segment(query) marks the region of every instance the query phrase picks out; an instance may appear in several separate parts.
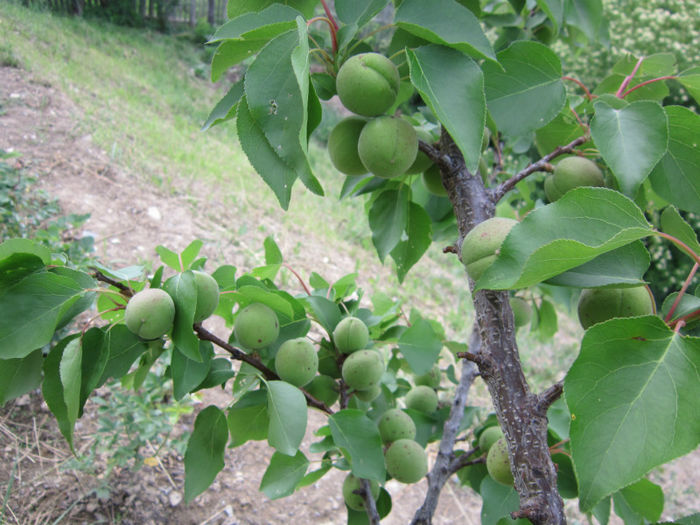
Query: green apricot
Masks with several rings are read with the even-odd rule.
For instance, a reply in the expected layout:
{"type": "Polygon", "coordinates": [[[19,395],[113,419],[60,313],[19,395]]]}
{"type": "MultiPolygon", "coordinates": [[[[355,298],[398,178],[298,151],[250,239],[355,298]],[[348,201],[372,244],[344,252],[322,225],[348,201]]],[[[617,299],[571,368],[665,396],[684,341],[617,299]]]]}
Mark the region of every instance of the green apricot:
{"type": "Polygon", "coordinates": [[[124,317],[127,328],[136,335],[144,339],[155,339],[161,337],[172,329],[175,315],[175,305],[169,294],[162,289],[150,288],[141,291],[132,296],[126,306],[124,317]]]}
{"type": "Polygon", "coordinates": [[[209,274],[199,271],[193,271],[197,293],[197,300],[194,318],[194,323],[201,322],[211,316],[218,306],[219,300],[219,287],[217,281],[209,274]]]}
{"type": "Polygon", "coordinates": [[[489,475],[496,481],[502,484],[512,486],[514,483],[514,479],[509,462],[507,445],[505,437],[500,437],[491,447],[487,455],[486,464],[489,475]]]}
{"type": "MultiPolygon", "coordinates": [[[[343,495],[346,505],[351,509],[358,511],[365,511],[364,498],[359,494],[355,493],[356,490],[361,490],[361,479],[350,473],[346,477],[343,483],[342,490],[343,495]]],[[[373,480],[369,480],[370,486],[370,491],[373,498],[375,501],[379,496],[380,489],[378,483],[373,480]]]]}
{"type": "Polygon", "coordinates": [[[354,395],[360,400],[366,402],[370,402],[376,399],[381,393],[381,385],[377,384],[366,390],[355,390],[354,395]]]}
{"type": "Polygon", "coordinates": [[[347,354],[365,348],[369,340],[369,332],[367,327],[363,321],[356,317],[350,316],[342,319],[336,326],[333,332],[333,340],[337,349],[341,352],[347,354]]]}
{"type": "Polygon", "coordinates": [[[586,289],[581,293],[578,304],[578,315],[580,323],[584,330],[595,324],[617,317],[632,317],[655,314],[655,304],[654,299],[649,289],[644,285],[633,287],[619,287],[586,289]]]}
{"type": "Polygon", "coordinates": [[[503,242],[512,228],[518,221],[512,219],[500,217],[494,217],[480,223],[467,234],[462,245],[461,259],[466,268],[469,275],[474,281],[478,280],[484,272],[494,261],[503,242]]]}
{"type": "Polygon", "coordinates": [[[315,348],[308,339],[301,337],[285,341],[279,348],[275,358],[275,369],[280,378],[285,381],[299,387],[304,386],[312,380],[318,371],[318,357],[315,348]]]}
{"type": "Polygon", "coordinates": [[[366,168],[376,176],[384,178],[391,178],[404,174],[413,163],[418,151],[418,140],[414,128],[406,121],[400,118],[388,116],[383,116],[372,120],[365,125],[360,134],[358,145],[359,156],[366,168]]]}
{"type": "Polygon", "coordinates": [[[547,198],[550,202],[554,202],[570,190],[577,187],[588,186],[606,186],[602,172],[594,162],[586,158],[575,156],[562,159],[554,168],[554,172],[545,178],[544,187],[547,198]]]}
{"type": "Polygon", "coordinates": [[[332,377],[325,375],[318,375],[312,379],[312,381],[306,385],[305,390],[311,395],[329,407],[333,405],[339,398],[339,392],[337,383],[332,377]]]}
{"type": "Polygon", "coordinates": [[[246,348],[255,350],[263,348],[269,345],[275,341],[279,334],[279,322],[275,313],[272,309],[261,303],[253,303],[240,311],[237,316],[234,323],[234,332],[237,340],[246,348]]]}
{"type": "Polygon", "coordinates": [[[381,438],[384,443],[390,443],[399,439],[414,439],[416,434],[416,427],[411,417],[402,410],[397,408],[393,408],[386,411],[379,420],[378,427],[381,438]]]}
{"type": "Polygon", "coordinates": [[[427,456],[422,447],[415,441],[411,439],[398,439],[392,443],[385,453],[385,461],[387,472],[396,480],[403,483],[415,483],[424,477],[428,472],[427,456]]]}
{"type": "Polygon", "coordinates": [[[398,70],[392,61],[386,57],[377,53],[366,53],[353,56],[344,63],[339,70],[336,79],[336,90],[342,103],[346,108],[354,113],[365,116],[377,116],[386,112],[396,100],[399,91],[400,77],[398,70]]]}
{"type": "Polygon", "coordinates": [[[342,369],[342,375],[346,384],[355,390],[369,390],[378,385],[385,370],[385,365],[381,355],[378,352],[370,350],[359,350],[349,355],[343,364],[342,369]]]}
{"type": "Polygon", "coordinates": [[[486,453],[488,452],[494,443],[504,436],[503,432],[499,426],[492,426],[483,430],[479,437],[478,443],[479,449],[486,453]]]}
{"type": "Polygon", "coordinates": [[[366,119],[360,117],[352,116],[342,120],[334,127],[329,136],[327,145],[330,158],[335,168],[342,173],[349,175],[358,175],[366,173],[367,171],[360,158],[358,152],[358,142],[360,134],[367,121],[366,119]]]}
{"type": "Polygon", "coordinates": [[[447,196],[448,194],[442,182],[442,178],[440,168],[435,164],[434,164],[424,172],[423,171],[422,178],[423,182],[427,190],[431,193],[438,196],[447,196]]]}
{"type": "Polygon", "coordinates": [[[414,381],[415,385],[422,385],[427,386],[433,388],[439,388],[441,381],[441,373],[440,369],[438,365],[434,365],[430,371],[425,374],[420,375],[415,377],[414,381]]]}
{"type": "Polygon", "coordinates": [[[529,323],[531,319],[532,310],[529,302],[519,297],[511,297],[509,300],[514,317],[514,323],[516,328],[523,326],[529,323]]]}
{"type": "Polygon", "coordinates": [[[406,396],[406,407],[415,410],[426,413],[432,413],[437,409],[438,399],[436,392],[431,387],[420,385],[412,388],[406,396]]]}
{"type": "MultiPolygon", "coordinates": [[[[411,166],[406,170],[406,174],[417,174],[425,172],[425,171],[434,164],[427,155],[419,149],[416,158],[411,166]]],[[[418,139],[429,144],[432,143],[432,138],[429,133],[421,129],[416,130],[418,139]]]]}

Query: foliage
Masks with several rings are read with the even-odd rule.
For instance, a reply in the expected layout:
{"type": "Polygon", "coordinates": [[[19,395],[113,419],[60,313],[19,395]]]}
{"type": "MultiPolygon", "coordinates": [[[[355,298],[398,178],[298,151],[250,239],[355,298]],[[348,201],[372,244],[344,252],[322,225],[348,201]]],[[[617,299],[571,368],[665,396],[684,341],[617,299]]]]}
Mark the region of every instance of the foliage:
{"type": "MultiPolygon", "coordinates": [[[[663,299],[659,314],[609,319],[586,328],[577,358],[563,379],[540,394],[531,392],[521,369],[509,292],[526,289],[536,307],[531,326],[543,339],[556,333],[556,308],[550,298],[591,288],[641,286],[651,258],[641,239],[657,237],[680,248],[695,264],[700,263],[700,242],[680,212],[699,212],[700,116],[685,107],[662,105],[669,81],[677,81],[698,97],[698,72],[681,73],[667,54],[623,58],[593,90],[563,75],[561,60],[547,45],[555,36],[596,41],[606,32],[600,4],[592,2],[478,2],[396,0],[389,45],[401,79],[390,113],[421,133],[420,149],[438,168],[447,197],[428,193],[419,174],[388,177],[386,172],[345,177],[341,196],[362,198],[379,259],[392,258],[401,281],[434,241],[446,232],[457,241],[447,251],[465,260],[469,232],[495,216],[517,219],[508,233],[485,240],[487,265],[462,284],[471,288],[476,316],[471,341],[450,341],[443,326],[414,310],[406,317],[396,302],[379,293],[366,301],[354,273],[331,283],[314,273],[307,283],[294,272],[304,292],[295,294],[278,284],[285,259],[272,238],[265,240],[265,264],[243,272],[225,264],[211,272],[222,292],[215,313],[233,328],[252,304],[274,316],[275,340],[235,329],[223,339],[194,322],[198,293],[194,272],[206,267],[197,240],[179,254],[159,246],[162,265],[148,279],[138,271],[101,268],[90,274],[69,269],[39,245],[19,239],[0,244],[0,265],[7,269],[0,305],[9,313],[0,320],[0,346],[9,377],[1,392],[6,400],[43,381],[43,394],[71,447],[74,427],[91,392],[113,376],[137,385],[166,348],[171,348],[169,372],[175,397],[231,383],[233,404],[225,408],[212,405],[198,413],[185,455],[185,497],[189,501],[207,488],[223,467],[225,446],[265,439],[274,450],[259,489],[270,498],[285,497],[338,467],[361,479],[365,511],[348,508],[349,523],[376,523],[391,511],[391,495],[382,487],[375,503],[370,482],[385,484],[388,474],[408,483],[424,477],[424,447],[439,440],[439,449],[415,523],[430,523],[442,485],[454,474],[481,495],[483,524],[526,518],[535,523],[564,523],[563,498],[577,498],[581,511],[607,524],[611,506],[628,523],[658,522],[664,507],[659,487],[643,478],[651,469],[695,449],[699,445],[700,343],[694,336],[700,304],[690,273],[682,287],[663,299]],[[309,336],[313,321],[319,371],[332,379],[339,401],[331,407],[278,376],[274,360],[284,342],[309,336]],[[123,322],[125,304],[143,288],[163,289],[176,308],[172,328],[165,337],[146,342],[123,322]],[[575,187],[550,204],[541,200],[541,176],[562,155],[585,155],[605,170],[606,187],[575,187]],[[483,450],[460,446],[492,425],[497,420],[515,487],[500,484],[485,473],[483,450]],[[410,466],[386,454],[377,422],[388,409],[403,406],[415,425],[415,439],[400,439],[397,448],[410,449],[410,466]],[[369,331],[368,347],[343,356],[332,334],[348,315],[361,319],[369,331]],[[478,371],[493,397],[496,414],[491,421],[476,422],[465,400],[478,371]],[[438,389],[448,395],[436,404],[410,401],[412,386],[437,365],[444,377],[438,389]],[[99,313],[83,330],[59,340],[42,361],[35,349],[50,344],[55,331],[96,302],[99,313]],[[328,415],[309,451],[301,450],[310,406],[328,415]],[[308,454],[321,454],[320,468],[309,472],[308,454]],[[214,345],[228,354],[227,360],[216,355],[214,345]],[[646,219],[658,212],[658,228],[646,219]]],[[[222,72],[246,59],[246,71],[212,112],[208,126],[234,119],[242,149],[285,210],[291,205],[292,187],[298,178],[313,194],[325,194],[309,156],[309,139],[325,111],[319,100],[332,97],[339,68],[353,55],[368,51],[362,31],[388,3],[381,0],[335,0],[335,15],[322,0],[324,17],[314,17],[316,0],[229,4],[230,20],[216,31],[213,69],[222,72]],[[328,26],[326,46],[309,37],[310,23],[328,26]]]]}

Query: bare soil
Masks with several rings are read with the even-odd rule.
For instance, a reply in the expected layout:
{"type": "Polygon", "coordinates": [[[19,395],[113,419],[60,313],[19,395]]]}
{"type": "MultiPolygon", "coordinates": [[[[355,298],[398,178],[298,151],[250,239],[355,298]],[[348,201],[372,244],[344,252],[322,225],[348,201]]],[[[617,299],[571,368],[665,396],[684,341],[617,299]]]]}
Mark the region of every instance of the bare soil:
{"type": "MultiPolygon", "coordinates": [[[[136,471],[115,469],[108,480],[110,495],[102,500],[95,491],[105,480],[74,470],[62,469],[72,456],[40,394],[34,393],[9,403],[0,410],[0,495],[10,494],[5,513],[6,523],[241,524],[343,524],[346,520],[340,487],[344,474],[336,470],[289,498],[271,501],[257,490],[272,450],[262,441],[227,450],[225,467],[207,491],[187,505],[182,500],[184,477],[183,459],[171,451],[161,456],[159,464],[136,471]]],[[[20,69],[0,68],[0,99],[4,113],[0,115],[0,149],[21,152],[20,162],[40,178],[41,187],[58,199],[65,213],[91,213],[84,232],[94,236],[99,257],[116,268],[154,258],[154,248],[160,244],[180,250],[195,238],[211,239],[202,251],[212,259],[250,268],[251,252],[240,246],[259,246],[263,236],[254,229],[233,243],[224,226],[238,219],[235,211],[209,200],[207,206],[219,206],[215,213],[200,213],[196,205],[217,190],[204,184],[188,182],[188,186],[158,192],[140,176],[119,166],[82,131],[80,110],[63,94],[52,86],[35,82],[31,73],[20,69]]],[[[682,516],[698,510],[700,454],[697,450],[654,475],[654,479],[670,488],[668,511],[682,516]]],[[[443,490],[435,524],[479,523],[480,502],[477,495],[450,482],[443,490]]],[[[408,523],[424,492],[425,481],[410,486],[389,482],[394,511],[384,522],[391,525],[408,523]]],[[[311,271],[327,248],[303,232],[287,232],[282,248],[302,243],[306,248],[294,263],[295,267],[311,271]]],[[[89,446],[95,427],[96,408],[88,401],[85,414],[76,427],[76,450],[89,446]]],[[[214,390],[206,393],[200,408],[212,404],[225,408],[231,400],[230,391],[214,390]]],[[[334,278],[355,270],[352,259],[338,256],[328,273],[334,278]]],[[[303,450],[307,453],[313,430],[324,424],[322,415],[312,411],[303,450]]],[[[252,226],[265,221],[275,231],[271,217],[246,217],[252,226]]],[[[176,432],[192,426],[194,415],[183,418],[176,432]]],[[[582,518],[571,508],[572,523],[582,518]]]]}

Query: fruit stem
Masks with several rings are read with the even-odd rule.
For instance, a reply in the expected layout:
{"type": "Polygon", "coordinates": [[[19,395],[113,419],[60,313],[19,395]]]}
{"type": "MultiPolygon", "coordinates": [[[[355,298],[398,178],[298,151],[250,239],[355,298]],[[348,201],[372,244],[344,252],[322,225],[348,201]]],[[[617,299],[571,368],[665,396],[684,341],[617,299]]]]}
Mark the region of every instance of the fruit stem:
{"type": "Polygon", "coordinates": [[[616,93],[616,97],[623,98],[625,91],[630,83],[633,79],[640,67],[645,57],[638,58],[638,60],[631,73],[624,79],[616,93]]]}
{"type": "Polygon", "coordinates": [[[700,265],[696,262],[690,272],[677,296],[666,317],[664,321],[668,323],[671,319],[677,307],[688,288],[698,269],[700,265]]]}
{"type": "Polygon", "coordinates": [[[631,88],[624,92],[620,98],[625,98],[629,94],[634,91],[646,85],[656,82],[664,80],[672,80],[678,78],[675,76],[664,76],[645,81],[631,88]]]}
{"type": "Polygon", "coordinates": [[[322,5],[330,23],[330,31],[332,42],[332,47],[334,56],[337,52],[338,48],[337,37],[337,33],[339,26],[327,4],[326,0],[321,0],[322,5]]]}
{"type": "Polygon", "coordinates": [[[402,49],[396,52],[390,56],[388,58],[393,61],[394,58],[402,54],[403,53],[405,53],[405,48],[402,49]]]}
{"type": "Polygon", "coordinates": [[[308,296],[312,295],[311,292],[301,277],[292,267],[285,263],[283,263],[283,267],[284,267],[290,271],[297,279],[306,292],[308,296]]]}
{"type": "Polygon", "coordinates": [[[655,230],[654,233],[659,236],[664,238],[670,241],[678,247],[693,259],[696,264],[700,264],[700,255],[696,254],[691,248],[680,240],[666,233],[659,231],[655,230]]]}
{"type": "Polygon", "coordinates": [[[493,194],[493,199],[494,203],[499,201],[505,194],[516,186],[516,184],[523,180],[528,176],[536,172],[545,170],[547,164],[553,159],[561,155],[571,153],[578,146],[583,144],[589,140],[588,132],[564,146],[559,146],[553,151],[536,162],[531,164],[496,188],[493,194]]]}
{"type": "MultiPolygon", "coordinates": [[[[323,49],[321,47],[317,41],[309,34],[308,37],[316,47],[316,48],[310,50],[309,53],[315,52],[320,53],[325,62],[332,66],[334,65],[333,58],[323,49]]],[[[332,71],[334,73],[332,69],[329,73],[332,71]]]]}
{"type": "Polygon", "coordinates": [[[586,95],[586,98],[590,101],[594,98],[595,98],[584,84],[576,78],[568,76],[562,76],[563,81],[564,80],[568,80],[575,83],[580,87],[582,88],[586,95]]]}

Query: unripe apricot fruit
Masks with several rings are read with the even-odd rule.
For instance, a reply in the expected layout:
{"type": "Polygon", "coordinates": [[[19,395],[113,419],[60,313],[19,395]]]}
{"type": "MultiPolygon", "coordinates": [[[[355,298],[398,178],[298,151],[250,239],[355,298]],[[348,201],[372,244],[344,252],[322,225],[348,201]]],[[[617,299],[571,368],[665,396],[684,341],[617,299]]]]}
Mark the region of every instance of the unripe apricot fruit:
{"type": "Polygon", "coordinates": [[[367,327],[363,321],[356,317],[351,316],[344,318],[338,323],[333,331],[333,340],[337,349],[343,353],[350,353],[365,348],[369,340],[369,332],[367,327]]]}
{"type": "Polygon", "coordinates": [[[424,385],[433,388],[439,388],[441,381],[441,373],[440,368],[435,364],[430,371],[425,374],[420,375],[415,377],[415,385],[424,385]]]}
{"type": "Polygon", "coordinates": [[[500,217],[494,217],[480,223],[467,234],[463,242],[461,259],[466,268],[469,275],[474,281],[478,280],[484,272],[494,261],[503,242],[512,228],[518,221],[512,219],[500,217]]]}
{"type": "Polygon", "coordinates": [[[378,352],[371,350],[359,350],[349,355],[343,364],[342,369],[342,375],[345,383],[353,389],[358,390],[369,390],[378,385],[385,370],[385,366],[382,357],[378,352]]]}
{"type": "Polygon", "coordinates": [[[519,297],[511,297],[509,300],[514,317],[514,323],[516,328],[523,326],[529,323],[531,319],[532,311],[530,304],[525,300],[519,297]]]}
{"type": "Polygon", "coordinates": [[[492,426],[483,430],[479,437],[478,443],[479,449],[486,453],[488,452],[494,443],[504,436],[503,432],[499,426],[492,426]]]}
{"type": "Polygon", "coordinates": [[[386,112],[396,100],[399,91],[400,77],[398,70],[392,61],[386,57],[377,53],[366,53],[353,56],[344,63],[339,70],[336,79],[336,90],[342,103],[346,108],[354,113],[365,116],[377,116],[386,112]]]}
{"type": "Polygon", "coordinates": [[[219,286],[215,279],[210,275],[201,271],[193,271],[197,293],[197,300],[194,318],[194,323],[200,322],[211,316],[218,306],[219,300],[219,286]]]}
{"type": "Polygon", "coordinates": [[[412,409],[426,413],[432,413],[437,409],[438,399],[436,392],[431,387],[420,385],[412,388],[406,396],[406,407],[412,409]]]}
{"type": "Polygon", "coordinates": [[[306,385],[305,390],[311,395],[328,406],[329,407],[333,405],[339,398],[339,392],[337,383],[332,377],[325,375],[318,375],[312,379],[312,381],[306,385]]]}
{"type": "Polygon", "coordinates": [[[415,130],[407,121],[396,117],[384,116],[372,120],[365,125],[361,131],[358,143],[358,154],[365,167],[376,176],[384,178],[392,178],[404,174],[414,161],[418,151],[418,140],[415,130]]]}
{"type": "MultiPolygon", "coordinates": [[[[357,490],[361,490],[361,479],[350,473],[345,478],[342,489],[344,499],[347,506],[351,509],[358,511],[365,511],[364,499],[361,495],[353,492],[357,490]]],[[[369,480],[370,488],[370,492],[374,500],[378,499],[380,490],[379,485],[375,480],[369,480]]]]}
{"type": "Polygon", "coordinates": [[[502,484],[512,486],[514,483],[514,479],[509,462],[507,444],[504,436],[493,444],[489,450],[486,462],[487,470],[490,476],[496,481],[502,484]]]}
{"type": "Polygon", "coordinates": [[[234,323],[234,332],[237,340],[246,348],[255,350],[264,348],[274,342],[277,338],[279,334],[279,322],[275,313],[272,309],[261,303],[254,303],[241,310],[238,314],[234,323]]]}
{"type": "Polygon", "coordinates": [[[335,168],[342,173],[349,175],[358,175],[366,173],[368,171],[363,164],[358,153],[358,142],[360,134],[367,121],[366,119],[360,117],[352,116],[342,120],[334,127],[329,136],[328,141],[328,150],[330,158],[335,168]]]}
{"type": "Polygon", "coordinates": [[[448,194],[443,184],[440,169],[435,163],[422,173],[422,180],[427,190],[431,193],[438,196],[447,196],[448,194]]]}
{"type": "MultiPolygon", "coordinates": [[[[425,153],[419,150],[413,163],[406,171],[406,174],[417,174],[422,173],[432,166],[433,163],[425,153]]],[[[429,133],[422,129],[416,130],[418,139],[430,144],[432,142],[432,138],[429,133]]]]}
{"type": "Polygon", "coordinates": [[[378,427],[381,438],[384,443],[391,443],[399,439],[414,439],[416,434],[416,427],[411,417],[399,408],[394,408],[386,411],[378,421],[378,427]]]}
{"type": "Polygon", "coordinates": [[[315,349],[311,342],[303,337],[287,340],[279,348],[275,358],[275,368],[277,373],[281,379],[298,387],[304,386],[312,380],[318,371],[318,357],[315,349]]]}
{"type": "Polygon", "coordinates": [[[596,163],[588,159],[576,156],[563,158],[555,167],[554,172],[546,177],[544,185],[545,193],[549,201],[553,202],[557,200],[567,192],[574,188],[584,186],[605,186],[603,174],[596,164],[596,163]]]}
{"type": "Polygon", "coordinates": [[[415,483],[424,477],[428,472],[427,456],[424,450],[416,441],[409,439],[398,439],[392,443],[385,453],[385,461],[387,472],[396,480],[403,483],[415,483]]]}
{"type": "Polygon", "coordinates": [[[580,323],[584,330],[595,324],[617,317],[631,317],[655,314],[655,305],[654,300],[647,286],[623,287],[585,289],[581,294],[578,303],[578,314],[580,323]]]}
{"type": "Polygon", "coordinates": [[[365,402],[370,402],[376,399],[381,393],[381,385],[377,384],[366,390],[356,390],[352,393],[358,399],[365,402]]]}
{"type": "Polygon", "coordinates": [[[144,339],[155,339],[164,335],[172,329],[175,313],[175,305],[169,294],[162,289],[150,288],[141,291],[132,296],[126,306],[124,317],[127,328],[136,335],[144,339]]]}

